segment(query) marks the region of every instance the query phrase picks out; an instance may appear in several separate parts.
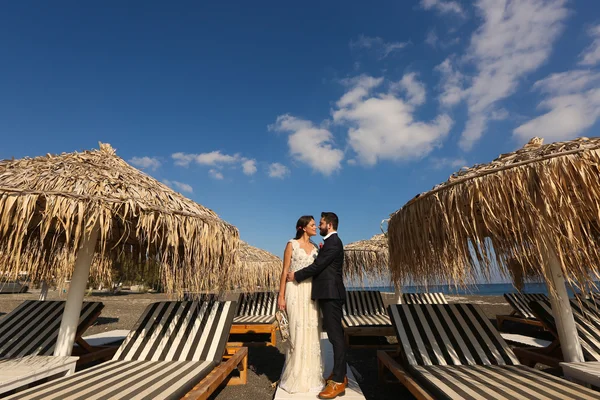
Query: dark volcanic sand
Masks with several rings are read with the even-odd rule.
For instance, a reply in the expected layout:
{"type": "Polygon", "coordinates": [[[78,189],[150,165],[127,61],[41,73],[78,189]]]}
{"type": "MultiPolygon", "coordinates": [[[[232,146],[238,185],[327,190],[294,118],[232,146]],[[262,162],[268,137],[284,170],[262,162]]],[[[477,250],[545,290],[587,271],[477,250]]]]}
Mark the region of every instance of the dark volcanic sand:
{"type": "MultiPolygon", "coordinates": [[[[247,385],[224,387],[216,392],[210,399],[229,400],[245,399],[260,400],[271,400],[275,390],[272,384],[278,380],[284,361],[283,349],[279,343],[278,348],[260,347],[249,347],[249,377],[247,385]]],[[[115,295],[99,292],[85,298],[90,301],[101,301],[106,305],[96,323],[86,331],[86,335],[117,329],[131,329],[147,305],[152,302],[169,299],[165,294],[150,294],[124,293],[115,295]]],[[[413,399],[410,394],[401,384],[378,384],[376,353],[376,349],[350,349],[348,355],[348,361],[367,399],[413,399]]],[[[494,319],[496,314],[507,314],[512,310],[502,296],[448,296],[449,302],[468,302],[480,305],[489,319],[494,319]]],[[[0,294],[0,317],[13,309],[24,300],[37,299],[39,295],[39,290],[23,294],[0,294]]],[[[59,291],[49,291],[48,299],[66,299],[65,295],[60,296],[59,291]]],[[[392,294],[384,294],[385,302],[391,301],[392,294]]],[[[505,331],[511,331],[515,328],[507,324],[505,331]]],[[[243,337],[232,337],[232,341],[241,341],[243,337]]],[[[533,331],[537,336],[544,337],[543,333],[533,331]]],[[[387,338],[391,342],[395,342],[395,338],[387,338]]]]}

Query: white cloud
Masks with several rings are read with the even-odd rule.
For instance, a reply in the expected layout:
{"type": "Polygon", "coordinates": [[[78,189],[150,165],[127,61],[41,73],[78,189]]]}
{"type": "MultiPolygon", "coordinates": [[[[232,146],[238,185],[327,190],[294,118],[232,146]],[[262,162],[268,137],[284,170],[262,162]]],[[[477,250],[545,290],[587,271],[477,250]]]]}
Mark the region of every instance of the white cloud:
{"type": "MultiPolygon", "coordinates": [[[[539,68],[549,57],[554,42],[563,29],[563,22],[568,15],[566,0],[478,0],[476,6],[484,22],[472,36],[470,45],[464,60],[473,63],[477,71],[465,93],[468,107],[469,118],[460,140],[460,146],[465,150],[469,150],[480,138],[486,129],[490,114],[495,110],[496,103],[512,95],[516,90],[520,79],[539,68]]],[[[455,98],[449,96],[451,104],[455,98]]]]}
{"type": "Polygon", "coordinates": [[[434,169],[442,169],[450,167],[454,169],[458,169],[466,166],[467,162],[464,158],[439,158],[431,157],[431,164],[434,169]]]}
{"type": "Polygon", "coordinates": [[[341,168],[341,162],[344,157],[343,151],[334,147],[334,138],[332,133],[327,129],[314,126],[311,121],[303,120],[287,114],[278,117],[275,123],[269,126],[269,130],[290,133],[288,140],[288,145],[293,158],[308,165],[314,170],[328,176],[341,168]]]}
{"type": "Polygon", "coordinates": [[[290,172],[288,168],[284,165],[279,163],[273,163],[269,165],[268,172],[269,177],[282,179],[287,176],[290,172]]]}
{"type": "Polygon", "coordinates": [[[494,121],[501,121],[506,119],[510,116],[507,110],[503,108],[497,110],[493,110],[490,115],[490,119],[494,121]]]}
{"type": "Polygon", "coordinates": [[[600,117],[600,73],[587,70],[573,70],[554,74],[535,83],[533,87],[548,96],[537,107],[549,111],[523,124],[515,129],[513,133],[520,141],[524,142],[534,136],[542,135],[549,141],[567,140],[577,136],[597,122],[600,117]]]}
{"type": "Polygon", "coordinates": [[[364,97],[374,88],[378,86],[383,82],[383,78],[376,78],[365,75],[360,75],[360,76],[342,81],[342,83],[351,88],[351,89],[347,91],[337,103],[338,107],[344,107],[354,103],[364,97]]]}
{"type": "Polygon", "coordinates": [[[167,185],[168,186],[173,187],[177,189],[182,192],[193,193],[193,189],[191,185],[177,181],[163,180],[163,183],[167,185]]]}
{"type": "Polygon", "coordinates": [[[426,90],[424,84],[417,79],[417,74],[413,72],[404,75],[402,79],[396,84],[392,85],[392,89],[398,89],[406,93],[407,99],[407,103],[415,105],[421,105],[425,103],[426,95],[426,90]]]}
{"type": "Polygon", "coordinates": [[[533,88],[543,93],[556,95],[561,94],[571,94],[580,92],[588,88],[600,84],[600,72],[596,72],[588,70],[574,70],[560,73],[554,73],[543,79],[534,83],[533,88]]]}
{"type": "Polygon", "coordinates": [[[196,155],[192,154],[188,154],[180,152],[179,152],[172,154],[172,158],[176,161],[174,161],[175,165],[185,167],[189,166],[190,163],[195,160],[196,155]]]}
{"type": "Polygon", "coordinates": [[[242,162],[242,167],[244,174],[250,176],[256,173],[257,169],[256,164],[256,160],[252,159],[249,159],[242,162]]]}
{"type": "Polygon", "coordinates": [[[223,174],[219,171],[215,169],[210,169],[209,171],[209,175],[213,178],[219,180],[225,179],[224,178],[223,174]]]}
{"type": "Polygon", "coordinates": [[[456,69],[451,58],[446,58],[442,63],[435,67],[435,70],[440,72],[442,76],[441,81],[442,92],[439,97],[438,100],[443,106],[450,107],[462,101],[466,95],[464,88],[464,77],[461,72],[456,69]]]}
{"type": "Polygon", "coordinates": [[[432,30],[429,30],[426,36],[425,43],[435,48],[439,40],[437,34],[434,29],[430,29],[432,30]]]}
{"type": "Polygon", "coordinates": [[[461,41],[460,37],[449,37],[446,35],[442,38],[439,37],[434,28],[433,28],[428,31],[424,42],[433,48],[437,48],[446,49],[457,44],[461,41]]]}
{"type": "Polygon", "coordinates": [[[134,157],[129,160],[130,163],[135,166],[144,169],[148,169],[153,171],[157,169],[161,166],[161,162],[158,158],[143,156],[145,157],[134,157]]]}
{"type": "Polygon", "coordinates": [[[588,34],[593,38],[593,42],[581,53],[580,57],[581,59],[579,63],[581,65],[588,66],[592,66],[597,65],[600,61],[600,23],[588,29],[588,34]]]}
{"type": "Polygon", "coordinates": [[[383,59],[387,57],[394,52],[402,49],[408,45],[408,42],[386,42],[380,37],[369,37],[364,35],[360,35],[357,40],[350,41],[350,48],[355,49],[366,49],[373,50],[377,53],[379,58],[383,59]]]}
{"type": "Polygon", "coordinates": [[[420,4],[423,9],[427,10],[434,9],[441,14],[445,14],[452,13],[462,17],[466,16],[465,12],[461,5],[457,1],[447,0],[421,0],[420,4]]]}
{"type": "MultiPolygon", "coordinates": [[[[439,145],[441,141],[448,133],[452,124],[452,120],[448,115],[442,114],[430,123],[415,121],[413,114],[415,110],[415,105],[421,101],[419,91],[408,92],[412,103],[397,96],[394,91],[398,84],[392,86],[390,92],[373,93],[383,82],[382,78],[378,79],[364,75],[349,81],[354,84],[340,99],[337,103],[337,109],[332,111],[333,121],[338,124],[348,126],[348,141],[350,146],[357,154],[358,161],[367,165],[374,165],[379,160],[407,160],[421,157],[427,154],[435,147],[439,145]]],[[[413,87],[408,83],[413,81],[405,76],[403,80],[407,87],[413,87]]]]}
{"type": "Polygon", "coordinates": [[[173,182],[173,183],[177,189],[178,188],[180,191],[185,192],[192,193],[193,191],[193,189],[191,185],[184,183],[176,181],[173,182]]]}
{"type": "Polygon", "coordinates": [[[221,151],[213,151],[211,152],[196,154],[184,153],[180,152],[172,154],[172,158],[175,160],[175,164],[179,166],[188,166],[192,161],[200,165],[212,166],[216,166],[224,164],[231,164],[238,163],[245,160],[239,154],[229,155],[221,153],[221,151]]]}
{"type": "Polygon", "coordinates": [[[195,160],[198,164],[202,165],[206,165],[213,166],[220,164],[229,164],[239,162],[240,158],[239,154],[231,155],[222,154],[220,151],[211,151],[213,152],[204,153],[196,155],[195,160]]]}
{"type": "MultiPolygon", "coordinates": [[[[220,151],[214,151],[197,154],[178,152],[171,155],[175,161],[175,165],[186,167],[193,162],[199,165],[215,167],[213,169],[221,169],[225,166],[236,167],[234,168],[241,167],[244,174],[250,176],[257,172],[256,161],[257,160],[244,157],[237,153],[232,155],[224,154],[220,151]]],[[[217,174],[211,174],[212,177],[218,179],[222,179],[222,173],[220,178],[215,175],[217,174]]]]}

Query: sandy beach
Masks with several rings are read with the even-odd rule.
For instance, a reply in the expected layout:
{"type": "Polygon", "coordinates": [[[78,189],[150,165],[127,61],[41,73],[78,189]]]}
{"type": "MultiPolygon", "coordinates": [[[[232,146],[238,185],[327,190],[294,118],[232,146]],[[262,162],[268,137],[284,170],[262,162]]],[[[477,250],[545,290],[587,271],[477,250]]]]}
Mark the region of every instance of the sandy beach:
{"type": "MultiPolygon", "coordinates": [[[[227,387],[218,390],[210,399],[229,400],[245,399],[262,400],[271,400],[275,390],[273,384],[278,380],[284,361],[283,349],[280,345],[276,348],[262,347],[250,347],[249,352],[249,376],[247,385],[227,387]]],[[[85,300],[103,302],[105,306],[96,323],[86,331],[86,335],[118,329],[131,329],[147,305],[153,302],[169,299],[165,294],[149,294],[126,292],[115,295],[101,292],[95,292],[85,300]]],[[[367,399],[410,399],[414,398],[400,384],[378,384],[377,373],[376,349],[350,349],[348,356],[348,361],[367,399]]],[[[494,319],[495,315],[509,313],[511,309],[502,296],[447,296],[449,302],[468,302],[480,305],[490,319],[494,319]]],[[[0,294],[0,319],[24,300],[37,299],[39,295],[39,290],[22,294],[0,294]]],[[[65,299],[67,295],[51,290],[47,299],[65,299]]],[[[384,301],[389,302],[392,298],[392,294],[384,294],[384,301]]],[[[390,337],[388,342],[394,342],[395,338],[390,337]]],[[[245,338],[236,337],[235,341],[245,338]]],[[[510,332],[510,324],[506,330],[510,332]]],[[[537,332],[541,338],[545,336],[537,332]]]]}

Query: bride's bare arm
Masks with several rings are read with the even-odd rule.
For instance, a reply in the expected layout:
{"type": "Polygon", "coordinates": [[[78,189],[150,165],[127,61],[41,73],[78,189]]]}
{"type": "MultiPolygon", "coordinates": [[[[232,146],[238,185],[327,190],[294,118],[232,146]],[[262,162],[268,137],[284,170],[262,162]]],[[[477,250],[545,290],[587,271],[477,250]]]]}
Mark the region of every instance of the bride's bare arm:
{"type": "Polygon", "coordinates": [[[280,287],[278,299],[278,309],[285,310],[286,305],[285,302],[285,292],[287,279],[286,279],[289,268],[291,263],[292,251],[293,251],[292,247],[292,243],[288,243],[284,251],[283,268],[280,281],[280,287]]]}

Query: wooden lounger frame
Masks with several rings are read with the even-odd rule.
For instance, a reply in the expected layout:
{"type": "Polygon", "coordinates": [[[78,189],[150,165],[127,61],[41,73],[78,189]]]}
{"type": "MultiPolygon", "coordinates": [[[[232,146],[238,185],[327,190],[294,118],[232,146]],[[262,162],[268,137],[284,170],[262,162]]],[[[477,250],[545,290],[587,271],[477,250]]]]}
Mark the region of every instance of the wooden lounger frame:
{"type": "Polygon", "coordinates": [[[410,392],[414,396],[419,400],[435,400],[418,382],[414,380],[410,374],[408,374],[396,360],[395,358],[398,357],[398,353],[384,350],[377,350],[378,374],[380,384],[381,383],[402,383],[410,392]],[[387,369],[398,379],[397,381],[384,379],[385,371],[387,369]]]}
{"type": "Polygon", "coordinates": [[[277,337],[276,333],[278,329],[277,321],[270,324],[233,324],[229,334],[270,334],[270,340],[265,342],[229,342],[237,345],[250,346],[276,346],[277,341],[277,337]]]}
{"type": "Polygon", "coordinates": [[[237,369],[239,372],[239,377],[231,377],[227,382],[226,386],[242,385],[247,383],[248,355],[248,351],[247,347],[230,346],[229,342],[222,360],[224,360],[220,365],[216,367],[190,391],[181,399],[188,400],[206,400],[217,388],[221,386],[230,374],[237,369]]]}

